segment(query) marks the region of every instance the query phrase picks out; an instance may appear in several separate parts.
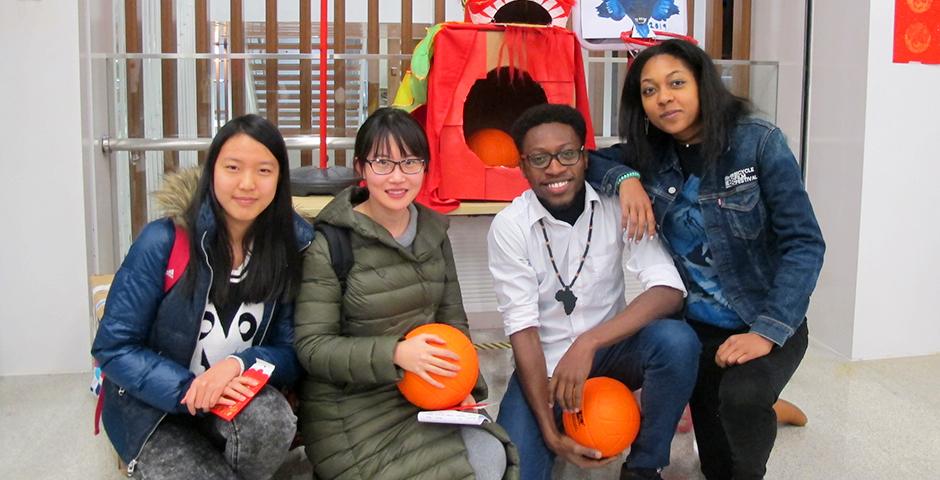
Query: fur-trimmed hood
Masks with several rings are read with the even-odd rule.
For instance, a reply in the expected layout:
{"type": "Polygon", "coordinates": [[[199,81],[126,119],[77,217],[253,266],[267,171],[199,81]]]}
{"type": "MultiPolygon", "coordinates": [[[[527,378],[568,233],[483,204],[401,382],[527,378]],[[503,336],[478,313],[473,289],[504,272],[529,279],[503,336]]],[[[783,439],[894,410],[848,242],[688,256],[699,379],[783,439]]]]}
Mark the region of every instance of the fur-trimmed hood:
{"type": "Polygon", "coordinates": [[[192,167],[168,174],[164,178],[164,182],[160,190],[153,193],[153,197],[164,216],[171,218],[175,224],[187,229],[188,227],[185,217],[185,212],[193,196],[197,192],[201,173],[201,167],[192,167]]]}

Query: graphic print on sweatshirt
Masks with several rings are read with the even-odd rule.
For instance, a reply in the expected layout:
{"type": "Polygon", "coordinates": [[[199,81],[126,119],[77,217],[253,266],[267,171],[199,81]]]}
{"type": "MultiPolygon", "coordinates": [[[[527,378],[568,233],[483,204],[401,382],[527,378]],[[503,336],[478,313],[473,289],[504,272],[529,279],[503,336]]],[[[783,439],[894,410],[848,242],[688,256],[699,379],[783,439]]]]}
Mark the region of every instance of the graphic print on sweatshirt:
{"type": "Polygon", "coordinates": [[[680,193],[669,210],[663,222],[663,232],[676,254],[680,255],[680,268],[684,269],[689,279],[686,315],[690,318],[703,323],[727,329],[737,329],[746,326],[725,298],[709,246],[704,226],[704,221],[698,199],[699,189],[701,181],[697,175],[689,175],[680,193]]]}
{"type": "MultiPolygon", "coordinates": [[[[236,300],[230,305],[216,305],[211,302],[207,304],[200,327],[199,337],[190,365],[190,371],[197,375],[204,372],[217,362],[233,354],[238,353],[252,346],[254,338],[258,333],[259,326],[263,316],[264,303],[241,303],[236,300]]],[[[239,268],[232,270],[229,283],[236,284],[244,280],[250,254],[239,268]]]]}

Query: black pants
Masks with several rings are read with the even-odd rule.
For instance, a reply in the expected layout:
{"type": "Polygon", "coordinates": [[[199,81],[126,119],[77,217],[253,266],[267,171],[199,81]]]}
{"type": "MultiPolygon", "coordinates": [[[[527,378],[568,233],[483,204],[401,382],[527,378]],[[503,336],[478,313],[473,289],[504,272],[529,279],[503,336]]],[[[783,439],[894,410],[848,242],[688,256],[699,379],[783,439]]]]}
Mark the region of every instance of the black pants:
{"type": "Polygon", "coordinates": [[[776,438],[776,416],[772,407],[804,356],[808,341],[806,320],[782,347],[774,346],[769,354],[741,365],[724,368],[717,367],[715,360],[716,350],[730,336],[742,332],[726,330],[690,321],[702,344],[697,381],[690,402],[690,406],[702,470],[707,480],[741,480],[762,479],[766,471],[766,464],[776,438]]]}

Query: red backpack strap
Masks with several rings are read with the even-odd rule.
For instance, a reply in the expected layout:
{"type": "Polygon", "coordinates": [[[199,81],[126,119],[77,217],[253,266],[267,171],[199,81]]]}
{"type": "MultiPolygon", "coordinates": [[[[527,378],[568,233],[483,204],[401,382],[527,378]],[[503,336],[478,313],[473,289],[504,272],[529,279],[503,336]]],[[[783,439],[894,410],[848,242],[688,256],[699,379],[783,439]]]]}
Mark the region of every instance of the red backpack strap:
{"type": "MultiPolygon", "coordinates": [[[[166,272],[163,278],[163,293],[169,292],[183,275],[189,262],[189,236],[184,228],[178,225],[173,225],[177,228],[174,233],[173,244],[173,248],[170,252],[170,258],[166,263],[166,272]]],[[[104,372],[101,375],[101,389],[98,393],[98,401],[95,407],[95,436],[101,431],[100,427],[101,423],[101,411],[104,407],[104,372]]]]}
{"type": "MultiPolygon", "coordinates": [[[[164,279],[164,293],[168,292],[178,281],[182,276],[189,262],[190,252],[190,246],[189,237],[185,229],[175,224],[175,236],[169,259],[166,267],[164,279]]],[[[94,432],[96,436],[100,433],[100,421],[102,413],[105,392],[103,384],[105,377],[102,372],[100,379],[102,384],[99,391],[94,415],[94,432]]]]}
{"type": "Polygon", "coordinates": [[[177,282],[182,276],[189,262],[190,252],[190,246],[189,237],[185,229],[178,225],[175,225],[175,237],[174,242],[167,265],[164,278],[164,292],[168,292],[177,282]]]}
{"type": "MultiPolygon", "coordinates": [[[[102,413],[105,392],[104,391],[104,387],[103,384],[99,392],[98,397],[96,402],[96,406],[94,414],[94,435],[98,435],[100,432],[100,421],[102,413]]],[[[102,383],[104,380],[104,376],[102,373],[102,383]]]]}

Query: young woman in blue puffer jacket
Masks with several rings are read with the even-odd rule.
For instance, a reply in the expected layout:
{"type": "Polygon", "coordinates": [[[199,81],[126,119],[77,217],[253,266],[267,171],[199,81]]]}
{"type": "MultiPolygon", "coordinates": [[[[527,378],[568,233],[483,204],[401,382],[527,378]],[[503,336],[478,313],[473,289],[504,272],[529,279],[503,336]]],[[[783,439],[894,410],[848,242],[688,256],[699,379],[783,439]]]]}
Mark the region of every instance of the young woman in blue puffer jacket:
{"type": "Polygon", "coordinates": [[[293,349],[293,296],[298,287],[302,252],[312,241],[313,228],[293,212],[289,187],[289,162],[283,138],[273,125],[257,115],[247,115],[228,122],[213,139],[195,193],[176,191],[177,203],[181,200],[185,207],[145,226],[116,273],[92,351],[104,374],[102,422],[113,445],[128,467],[128,474],[140,478],[270,478],[285,457],[296,430],[296,420],[285,397],[275,388],[293,384],[300,370],[293,349]],[[269,382],[231,423],[207,412],[216,405],[230,405],[247,397],[256,382],[242,374],[259,359],[275,365],[269,382]],[[166,292],[163,277],[181,273],[167,265],[177,232],[189,238],[189,256],[182,278],[166,292]]]}

